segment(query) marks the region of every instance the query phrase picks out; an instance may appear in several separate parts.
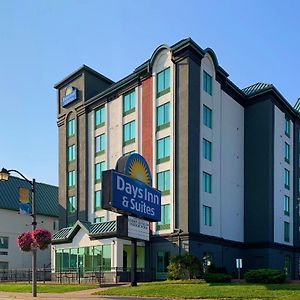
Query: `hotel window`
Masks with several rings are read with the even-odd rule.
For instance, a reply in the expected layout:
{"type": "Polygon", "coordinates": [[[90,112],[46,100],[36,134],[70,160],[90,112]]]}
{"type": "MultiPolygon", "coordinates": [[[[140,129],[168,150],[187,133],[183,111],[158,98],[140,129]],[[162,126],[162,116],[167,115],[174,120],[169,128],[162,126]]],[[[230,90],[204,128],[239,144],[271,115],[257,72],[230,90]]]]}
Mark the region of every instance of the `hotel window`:
{"type": "Polygon", "coordinates": [[[203,172],[203,191],[208,193],[212,193],[212,175],[206,172],[203,172]]]}
{"type": "Polygon", "coordinates": [[[74,213],[76,209],[77,205],[76,197],[75,196],[72,196],[68,197],[68,213],[74,213]]]}
{"type": "Polygon", "coordinates": [[[94,223],[100,223],[105,222],[105,217],[103,216],[101,217],[97,217],[94,219],[94,223]]]}
{"type": "Polygon", "coordinates": [[[284,240],[285,242],[289,242],[290,240],[290,226],[289,222],[284,222],[284,240]]]}
{"type": "Polygon", "coordinates": [[[285,215],[289,215],[290,213],[290,197],[285,195],[284,198],[284,213],[285,215]]]}
{"type": "Polygon", "coordinates": [[[72,145],[68,147],[68,162],[71,162],[75,160],[76,153],[75,146],[76,145],[72,145]]]}
{"type": "Polygon", "coordinates": [[[165,195],[170,194],[170,171],[168,170],[166,171],[165,171],[157,173],[157,189],[161,191],[162,195],[165,195]]]}
{"type": "Polygon", "coordinates": [[[157,131],[158,131],[162,129],[166,128],[170,126],[170,104],[169,102],[167,103],[157,107],[157,131]]]}
{"type": "Polygon", "coordinates": [[[157,230],[161,230],[170,229],[170,204],[166,204],[161,206],[161,221],[157,223],[157,227],[156,225],[157,230]]]}
{"type": "Polygon", "coordinates": [[[56,220],[54,221],[53,222],[53,230],[55,231],[59,229],[59,222],[60,221],[56,220]]]}
{"type": "Polygon", "coordinates": [[[95,127],[98,128],[104,125],[105,123],[105,107],[103,106],[99,108],[95,111],[95,127]]]}
{"type": "Polygon", "coordinates": [[[290,146],[289,144],[285,142],[285,158],[284,158],[287,163],[290,163],[290,146]]]}
{"type": "Polygon", "coordinates": [[[67,137],[70,137],[75,135],[75,119],[72,119],[68,121],[67,124],[67,137]]]}
{"type": "Polygon", "coordinates": [[[290,137],[290,122],[291,124],[289,117],[287,116],[285,116],[285,135],[289,137],[290,137]]]}
{"type": "Polygon", "coordinates": [[[212,76],[211,76],[205,71],[203,71],[203,87],[204,91],[208,93],[210,95],[212,95],[212,76]]]}
{"type": "Polygon", "coordinates": [[[96,163],[95,166],[95,181],[96,183],[101,182],[102,178],[102,171],[104,171],[106,167],[105,162],[103,161],[99,163],[96,163]]]}
{"type": "Polygon", "coordinates": [[[203,105],[203,124],[208,127],[211,128],[212,128],[212,110],[208,107],[205,105],[203,105]]]}
{"type": "Polygon", "coordinates": [[[169,136],[158,140],[157,141],[157,163],[160,163],[171,160],[170,159],[170,138],[169,136]]]}
{"type": "Polygon", "coordinates": [[[166,273],[168,271],[167,268],[169,264],[170,260],[170,252],[159,251],[157,252],[157,256],[156,267],[157,273],[166,273]]]}
{"type": "Polygon", "coordinates": [[[205,139],[203,139],[203,157],[208,160],[211,161],[212,159],[212,143],[209,141],[205,139]]]}
{"type": "Polygon", "coordinates": [[[208,226],[212,226],[212,208],[207,206],[203,205],[203,213],[204,221],[204,225],[208,226]]]}
{"type": "Polygon", "coordinates": [[[290,171],[286,169],[284,171],[284,181],[285,187],[286,189],[290,189],[290,171]]]}
{"type": "Polygon", "coordinates": [[[0,236],[0,249],[8,249],[8,243],[9,239],[8,237],[0,236]]]}
{"type": "Polygon", "coordinates": [[[157,76],[156,88],[157,92],[157,98],[169,92],[170,90],[170,68],[168,68],[158,73],[157,76]]]}
{"type": "Polygon", "coordinates": [[[134,111],[135,111],[135,91],[131,91],[123,96],[123,116],[127,115],[134,111]]]}
{"type": "Polygon", "coordinates": [[[75,186],[76,182],[76,174],[74,169],[73,171],[69,171],[68,174],[68,188],[73,188],[75,186]]]}
{"type": "Polygon", "coordinates": [[[0,261],[0,270],[7,270],[8,268],[8,262],[6,262],[0,261]]]}
{"type": "Polygon", "coordinates": [[[97,156],[103,154],[105,151],[105,134],[101,134],[101,135],[95,137],[95,155],[97,156]]]}
{"type": "Polygon", "coordinates": [[[135,142],[135,121],[132,121],[123,125],[123,146],[125,146],[127,145],[135,142]]]}
{"type": "Polygon", "coordinates": [[[100,191],[95,191],[94,200],[95,198],[94,204],[95,208],[94,209],[95,211],[103,209],[102,208],[101,195],[101,191],[99,190],[100,191]]]}

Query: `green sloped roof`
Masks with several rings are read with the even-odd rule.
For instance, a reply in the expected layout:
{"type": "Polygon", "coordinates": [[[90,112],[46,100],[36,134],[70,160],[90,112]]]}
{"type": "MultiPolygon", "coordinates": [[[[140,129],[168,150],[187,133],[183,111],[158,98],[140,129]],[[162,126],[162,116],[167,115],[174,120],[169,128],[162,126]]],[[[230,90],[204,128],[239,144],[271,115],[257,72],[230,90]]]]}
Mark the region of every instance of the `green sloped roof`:
{"type": "Polygon", "coordinates": [[[111,221],[91,224],[90,222],[86,222],[80,221],[79,220],[71,227],[63,228],[54,234],[52,238],[52,242],[57,243],[67,242],[71,242],[74,236],[78,231],[79,226],[88,230],[88,232],[89,236],[93,237],[97,236],[101,237],[101,235],[106,236],[104,235],[116,233],[117,229],[117,222],[115,221],[111,221]]]}
{"type": "Polygon", "coordinates": [[[294,108],[299,114],[300,112],[300,99],[299,97],[296,103],[295,102],[294,108]]]}
{"type": "Polygon", "coordinates": [[[52,240],[65,240],[67,237],[69,233],[72,229],[72,227],[66,227],[68,228],[64,228],[55,233],[52,237],[52,240]]]}
{"type": "Polygon", "coordinates": [[[109,221],[107,222],[95,223],[91,225],[90,231],[90,235],[97,235],[104,234],[112,232],[116,232],[117,228],[116,227],[116,221],[109,221]]]}
{"type": "Polygon", "coordinates": [[[243,89],[242,90],[243,93],[247,96],[251,96],[263,91],[267,90],[273,87],[273,85],[271,84],[259,82],[243,89]]]}
{"type": "MultiPolygon", "coordinates": [[[[36,182],[36,213],[41,215],[52,216],[58,217],[58,187],[42,183],[36,182]]],[[[0,181],[0,208],[12,210],[19,211],[19,188],[22,187],[26,188],[30,190],[31,188],[30,184],[21,178],[10,176],[9,180],[5,182],[0,181]]]]}

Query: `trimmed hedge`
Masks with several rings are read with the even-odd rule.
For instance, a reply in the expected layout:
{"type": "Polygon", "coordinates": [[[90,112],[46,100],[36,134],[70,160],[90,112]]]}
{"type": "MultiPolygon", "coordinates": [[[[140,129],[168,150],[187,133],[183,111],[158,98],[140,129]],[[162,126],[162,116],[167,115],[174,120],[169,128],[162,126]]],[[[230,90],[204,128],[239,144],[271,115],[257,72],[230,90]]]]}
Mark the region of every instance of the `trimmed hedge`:
{"type": "Polygon", "coordinates": [[[258,269],[254,270],[251,270],[246,272],[244,276],[246,282],[251,283],[284,283],[285,281],[285,275],[280,272],[279,270],[273,269],[258,269]]]}
{"type": "Polygon", "coordinates": [[[222,273],[206,273],[204,276],[204,280],[208,283],[230,283],[232,278],[230,275],[222,273]]]}

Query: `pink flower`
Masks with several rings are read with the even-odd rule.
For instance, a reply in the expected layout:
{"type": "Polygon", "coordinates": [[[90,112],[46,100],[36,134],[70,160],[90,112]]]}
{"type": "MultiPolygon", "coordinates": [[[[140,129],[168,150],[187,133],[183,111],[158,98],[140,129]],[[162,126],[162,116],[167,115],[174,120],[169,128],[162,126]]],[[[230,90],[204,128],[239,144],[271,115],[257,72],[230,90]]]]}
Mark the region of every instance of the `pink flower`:
{"type": "Polygon", "coordinates": [[[31,249],[31,245],[33,241],[32,235],[31,232],[28,231],[21,234],[17,237],[17,241],[19,248],[23,251],[30,251],[31,249]]]}
{"type": "Polygon", "coordinates": [[[30,251],[30,250],[39,248],[42,250],[46,249],[51,242],[51,234],[48,230],[40,228],[38,228],[30,232],[25,232],[19,235],[17,239],[17,241],[19,248],[23,251],[30,251]]]}
{"type": "Polygon", "coordinates": [[[32,232],[32,236],[33,238],[36,242],[38,246],[41,250],[46,249],[51,242],[51,233],[46,229],[40,228],[38,228],[33,231],[32,232]]]}

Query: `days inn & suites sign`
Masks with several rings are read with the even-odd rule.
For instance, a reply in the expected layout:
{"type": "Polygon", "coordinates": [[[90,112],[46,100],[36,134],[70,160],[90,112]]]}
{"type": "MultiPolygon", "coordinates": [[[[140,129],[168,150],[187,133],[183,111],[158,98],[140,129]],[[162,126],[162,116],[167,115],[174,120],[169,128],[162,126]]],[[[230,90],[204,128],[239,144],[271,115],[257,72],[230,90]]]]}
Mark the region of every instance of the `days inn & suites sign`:
{"type": "Polygon", "coordinates": [[[110,170],[102,172],[102,207],[105,209],[120,213],[137,217],[150,221],[160,221],[161,217],[161,192],[152,187],[152,177],[147,163],[141,155],[135,153],[130,155],[121,157],[117,163],[116,170],[110,170]]]}

